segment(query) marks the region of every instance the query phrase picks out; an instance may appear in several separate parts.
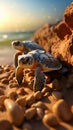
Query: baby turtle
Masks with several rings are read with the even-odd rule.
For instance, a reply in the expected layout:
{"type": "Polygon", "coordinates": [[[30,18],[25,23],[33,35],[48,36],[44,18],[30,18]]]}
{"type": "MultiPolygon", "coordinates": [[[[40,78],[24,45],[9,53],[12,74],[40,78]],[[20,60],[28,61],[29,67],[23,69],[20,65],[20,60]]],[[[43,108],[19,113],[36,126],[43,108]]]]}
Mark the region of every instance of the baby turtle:
{"type": "Polygon", "coordinates": [[[15,67],[19,66],[18,65],[18,56],[23,54],[21,53],[24,53],[25,54],[33,50],[40,49],[40,50],[44,50],[42,46],[41,46],[35,42],[31,41],[21,41],[23,42],[19,41],[13,41],[12,43],[12,47],[15,48],[15,49],[20,51],[21,52],[17,52],[15,55],[15,59],[14,57],[15,61],[15,67]]]}
{"type": "Polygon", "coordinates": [[[16,78],[18,82],[19,86],[22,82],[23,78],[23,71],[24,69],[28,69],[35,70],[35,76],[34,80],[33,89],[35,92],[39,90],[41,91],[45,84],[46,79],[45,76],[44,72],[48,72],[56,70],[60,70],[62,67],[61,63],[48,52],[47,52],[43,50],[37,50],[39,49],[32,51],[27,53],[27,54],[22,55],[18,57],[18,67],[16,69],[16,78]]]}

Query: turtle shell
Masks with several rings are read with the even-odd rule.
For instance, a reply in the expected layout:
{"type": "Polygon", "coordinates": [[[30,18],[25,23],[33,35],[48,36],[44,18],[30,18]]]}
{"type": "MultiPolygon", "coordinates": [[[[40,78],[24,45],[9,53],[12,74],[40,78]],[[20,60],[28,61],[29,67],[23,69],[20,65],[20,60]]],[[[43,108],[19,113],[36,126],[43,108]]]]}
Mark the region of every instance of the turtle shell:
{"type": "Polygon", "coordinates": [[[24,44],[24,51],[27,50],[28,52],[34,50],[38,49],[43,50],[44,50],[44,48],[35,42],[31,41],[25,41],[21,42],[24,44]]]}
{"type": "Polygon", "coordinates": [[[42,50],[36,50],[29,52],[31,55],[33,55],[33,56],[36,62],[37,62],[39,63],[37,64],[42,66],[40,67],[44,69],[44,71],[49,71],[58,70],[62,68],[62,64],[60,63],[58,59],[54,58],[50,53],[42,50]]]}

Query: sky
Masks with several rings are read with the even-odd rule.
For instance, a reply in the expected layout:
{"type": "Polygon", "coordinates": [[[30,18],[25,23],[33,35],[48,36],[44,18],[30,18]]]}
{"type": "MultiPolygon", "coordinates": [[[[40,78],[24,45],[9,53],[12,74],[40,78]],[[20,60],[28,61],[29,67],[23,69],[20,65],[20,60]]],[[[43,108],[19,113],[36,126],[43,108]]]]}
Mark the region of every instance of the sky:
{"type": "Polygon", "coordinates": [[[48,22],[49,23],[51,23],[49,24],[55,23],[62,19],[63,19],[63,14],[66,7],[67,6],[72,2],[73,2],[73,0],[0,0],[0,32],[9,31],[32,31],[37,29],[44,25],[44,24],[48,22]]]}

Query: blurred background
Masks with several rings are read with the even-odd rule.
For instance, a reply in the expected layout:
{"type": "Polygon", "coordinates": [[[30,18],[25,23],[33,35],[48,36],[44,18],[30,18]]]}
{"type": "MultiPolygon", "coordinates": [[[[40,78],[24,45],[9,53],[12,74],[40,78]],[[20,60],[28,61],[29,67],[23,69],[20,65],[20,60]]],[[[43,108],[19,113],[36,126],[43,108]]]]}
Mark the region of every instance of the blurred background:
{"type": "Polygon", "coordinates": [[[12,63],[12,59],[11,58],[15,52],[15,51],[11,46],[11,41],[16,40],[27,40],[31,39],[31,38],[38,29],[42,27],[45,23],[54,24],[63,19],[63,14],[65,9],[73,0],[60,0],[62,1],[56,0],[1,0],[0,3],[0,64],[8,63],[12,63]]]}

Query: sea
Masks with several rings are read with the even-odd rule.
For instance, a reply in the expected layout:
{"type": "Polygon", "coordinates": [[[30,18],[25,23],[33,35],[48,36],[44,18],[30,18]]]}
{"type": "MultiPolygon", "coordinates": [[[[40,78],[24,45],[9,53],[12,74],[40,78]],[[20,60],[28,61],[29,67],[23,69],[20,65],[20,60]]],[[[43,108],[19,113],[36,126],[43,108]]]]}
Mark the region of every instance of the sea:
{"type": "Polygon", "coordinates": [[[0,41],[12,40],[17,39],[28,39],[28,40],[33,36],[34,32],[0,32],[0,41]]]}
{"type": "Polygon", "coordinates": [[[0,32],[0,65],[9,64],[10,65],[14,64],[14,56],[16,52],[17,51],[13,48],[12,47],[10,42],[10,45],[8,44],[2,44],[4,43],[9,40],[17,40],[21,39],[26,40],[30,40],[34,33],[35,32],[0,32]],[[5,42],[3,42],[4,40],[5,42]]]}

